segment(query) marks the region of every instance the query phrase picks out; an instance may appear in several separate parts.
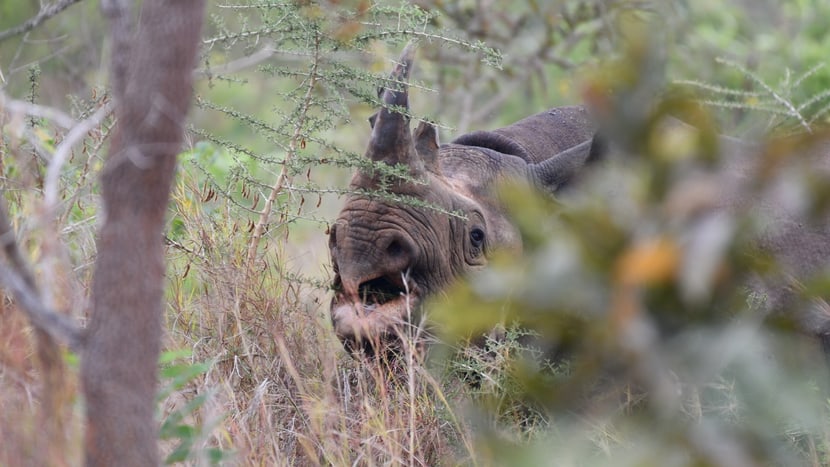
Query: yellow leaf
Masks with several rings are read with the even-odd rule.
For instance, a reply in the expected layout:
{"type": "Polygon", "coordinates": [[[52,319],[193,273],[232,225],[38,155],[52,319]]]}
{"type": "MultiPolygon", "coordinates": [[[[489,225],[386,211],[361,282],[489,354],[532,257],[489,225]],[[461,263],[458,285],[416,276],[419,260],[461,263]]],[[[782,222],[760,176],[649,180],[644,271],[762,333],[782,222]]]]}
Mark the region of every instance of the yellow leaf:
{"type": "Polygon", "coordinates": [[[679,249],[674,241],[663,236],[634,246],[624,253],[618,258],[615,268],[615,277],[618,283],[629,285],[652,285],[666,282],[674,278],[680,261],[680,253],[679,249]]]}
{"type": "Polygon", "coordinates": [[[670,125],[665,128],[651,133],[648,141],[651,151],[665,160],[672,161],[687,159],[694,156],[701,146],[700,137],[700,131],[694,128],[678,125],[670,125]]]}
{"type": "Polygon", "coordinates": [[[571,96],[572,94],[571,81],[568,79],[563,79],[558,82],[558,88],[560,96],[571,96]]]}

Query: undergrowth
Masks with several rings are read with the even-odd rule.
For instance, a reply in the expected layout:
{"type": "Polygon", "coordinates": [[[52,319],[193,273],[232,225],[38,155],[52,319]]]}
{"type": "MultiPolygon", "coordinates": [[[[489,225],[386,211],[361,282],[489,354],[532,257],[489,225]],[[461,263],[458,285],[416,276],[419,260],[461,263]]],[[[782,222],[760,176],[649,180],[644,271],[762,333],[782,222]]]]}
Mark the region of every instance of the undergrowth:
{"type": "MultiPolygon", "coordinates": [[[[465,445],[456,421],[448,417],[452,413],[437,384],[416,358],[410,373],[390,370],[384,361],[372,362],[357,361],[345,354],[331,332],[324,301],[326,290],[306,283],[288,281],[276,267],[265,267],[249,278],[243,268],[248,248],[244,241],[226,242],[235,227],[219,222],[211,213],[227,200],[196,203],[187,201],[202,191],[184,176],[176,195],[176,210],[183,234],[178,240],[183,246],[200,245],[198,251],[171,248],[171,272],[170,347],[193,349],[192,360],[211,362],[209,371],[191,382],[193,395],[211,393],[202,412],[221,418],[220,427],[203,442],[231,453],[232,462],[244,464],[299,465],[397,464],[434,465],[445,459],[455,458],[454,452],[465,445]],[[400,377],[389,379],[389,373],[398,373],[400,377]]],[[[265,264],[277,264],[277,252],[265,253],[265,264]]]]}
{"type": "MultiPolygon", "coordinates": [[[[168,259],[165,358],[160,364],[159,424],[166,461],[191,465],[609,465],[665,465],[667,460],[689,461],[696,446],[749,446],[756,459],[801,460],[806,465],[828,465],[827,404],[816,383],[787,361],[769,363],[766,336],[748,335],[745,327],[696,327],[689,333],[659,341],[656,354],[688,372],[661,366],[657,381],[674,395],[677,409],[668,417],[650,412],[646,389],[621,376],[626,368],[598,314],[567,319],[568,324],[594,323],[577,352],[586,364],[576,365],[564,354],[549,351],[538,335],[512,328],[478,346],[432,346],[428,352],[409,335],[399,361],[354,359],[346,353],[331,331],[324,231],[352,168],[384,170],[391,178],[404,176],[398,168],[372,168],[359,154],[369,127],[361,120],[377,107],[376,87],[386,82],[390,59],[407,39],[418,38],[433,57],[475,54],[474,64],[436,74],[451,82],[480,73],[480,60],[498,61],[499,55],[476,39],[486,36],[486,22],[470,35],[452,34],[435,12],[445,8],[457,22],[482,17],[464,2],[424,10],[407,3],[347,2],[350,9],[323,8],[315,2],[281,3],[254,1],[221,6],[224,14],[215,14],[205,43],[191,144],[183,155],[165,239],[168,259]],[[230,58],[265,57],[254,76],[229,71],[230,58]],[[269,103],[266,116],[245,109],[245,100],[269,103]],[[722,436],[689,448],[687,434],[722,436]],[[720,360],[736,363],[720,372],[720,360]]],[[[559,206],[540,208],[532,196],[518,200],[529,250],[501,275],[490,276],[490,284],[504,288],[511,278],[528,278],[523,296],[541,300],[550,313],[534,319],[562,327],[549,316],[607,298],[613,288],[611,259],[625,251],[657,256],[665,250],[637,250],[634,239],[691,221],[668,216],[668,179],[685,181],[665,163],[680,151],[663,158],[637,159],[614,175],[613,186],[625,191],[636,180],[633,198],[644,205],[626,205],[624,195],[604,200],[617,211],[609,213],[586,201],[579,214],[561,222],[559,206]],[[581,236],[549,230],[570,223],[581,236]],[[539,285],[537,281],[552,277],[556,283],[539,285]]],[[[59,221],[61,241],[70,247],[53,254],[36,221],[42,196],[44,160],[65,132],[45,119],[2,122],[2,176],[4,192],[26,250],[36,258],[62,258],[62,262],[38,263],[38,274],[52,285],[56,306],[85,319],[86,288],[94,258],[97,194],[93,180],[101,169],[100,149],[108,142],[110,119],[89,133],[62,173],[64,205],[59,221]]],[[[734,60],[719,65],[739,74],[750,89],[699,79],[676,82],[695,89],[702,103],[765,118],[761,130],[790,134],[814,129],[828,116],[830,95],[809,82],[825,69],[818,65],[801,73],[785,71],[777,82],[734,60]]],[[[32,336],[21,313],[5,298],[0,307],[0,463],[13,466],[21,459],[37,459],[39,377],[32,361],[32,336]]],[[[588,55],[598,48],[584,37],[617,38],[605,13],[629,10],[625,2],[570,1],[562,23],[544,23],[561,41],[526,61],[508,57],[516,71],[543,77],[548,70],[537,62],[562,60],[554,52],[588,55]]],[[[531,317],[537,303],[516,301],[516,287],[498,304],[476,301],[474,291],[462,289],[453,316],[500,315],[512,304],[531,317]]],[[[80,464],[80,404],[74,380],[69,383],[66,465],[80,464]]],[[[538,2],[527,2],[530,20],[494,17],[505,42],[514,42],[512,33],[547,19],[534,13],[538,2]]],[[[79,119],[106,103],[107,94],[98,89],[72,103],[79,119]]],[[[687,311],[667,287],[647,296],[662,312],[687,311]]],[[[40,71],[33,67],[27,93],[36,102],[40,71]]],[[[793,341],[769,339],[784,348],[797,348],[793,341]]],[[[482,94],[492,94],[487,83],[474,86],[482,94]]],[[[416,83],[417,92],[429,94],[429,85],[416,83]]],[[[679,207],[695,208],[686,196],[679,207]]],[[[481,106],[493,114],[499,103],[481,106]]],[[[690,229],[693,236],[712,232],[690,229]]]]}

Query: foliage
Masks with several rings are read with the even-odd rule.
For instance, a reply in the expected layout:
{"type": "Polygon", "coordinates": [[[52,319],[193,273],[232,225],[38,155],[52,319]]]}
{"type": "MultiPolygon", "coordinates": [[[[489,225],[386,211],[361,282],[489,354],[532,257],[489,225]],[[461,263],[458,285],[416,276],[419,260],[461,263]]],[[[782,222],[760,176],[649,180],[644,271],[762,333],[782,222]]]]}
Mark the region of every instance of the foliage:
{"type": "MultiPolygon", "coordinates": [[[[178,444],[165,460],[165,464],[171,464],[189,459],[205,458],[210,465],[217,465],[229,458],[228,453],[218,448],[208,448],[202,453],[194,446],[204,434],[212,431],[212,427],[205,427],[195,423],[187,423],[186,418],[196,416],[203,408],[211,392],[207,391],[199,394],[189,400],[183,405],[167,412],[161,424],[159,435],[161,439],[166,441],[178,440],[178,444]]],[[[158,397],[159,402],[163,402],[170,397],[173,393],[182,391],[185,387],[204,375],[210,369],[210,365],[206,363],[173,363],[177,360],[189,357],[190,351],[182,352],[167,351],[161,355],[160,360],[161,369],[160,375],[164,382],[158,397]]]]}
{"type": "Polygon", "coordinates": [[[825,66],[828,41],[822,19],[830,10],[825,2],[813,0],[799,0],[784,2],[721,2],[704,0],[686,3],[681,10],[690,19],[675,24],[672,42],[677,43],[668,59],[670,63],[669,77],[673,80],[709,85],[712,92],[702,92],[707,100],[719,102],[726,108],[719,117],[729,130],[751,135],[765,131],[779,123],[801,125],[791,110],[782,108],[780,99],[772,103],[772,109],[761,101],[773,99],[771,89],[796,105],[799,112],[822,119],[826,114],[821,108],[811,107],[827,100],[821,97],[830,84],[830,71],[825,66]]]}
{"type": "MultiPolygon", "coordinates": [[[[748,181],[727,177],[737,149],[713,133],[711,119],[695,101],[659,93],[659,70],[648,38],[634,35],[620,57],[586,86],[612,148],[606,164],[585,178],[578,190],[552,201],[516,186],[503,193],[523,234],[525,250],[520,258],[506,258],[457,287],[449,302],[437,306],[432,315],[451,340],[484,332],[496,323],[517,321],[541,334],[543,345],[566,354],[569,372],[556,374],[556,384],[534,385],[537,375],[523,380],[524,397],[535,405],[541,400],[553,425],[529,443],[491,431],[480,445],[492,464],[537,465],[556,453],[560,465],[665,465],[754,465],[758,463],[823,465],[826,461],[827,363],[802,320],[813,299],[824,297],[827,269],[816,271],[804,282],[799,299],[782,309],[775,308],[775,299],[746,287],[758,278],[774,281],[782,266],[759,249],[756,241],[768,234],[769,213],[756,208],[721,212],[722,194],[763,204],[781,202],[780,190],[798,190],[797,201],[785,201],[787,214],[805,225],[817,220],[822,226],[829,213],[824,209],[830,177],[809,165],[814,136],[827,130],[795,119],[803,132],[751,148],[756,160],[745,159],[748,181]],[[697,129],[675,123],[675,114],[694,123],[697,129]]],[[[786,108],[796,106],[779,95],[786,108]]]]}
{"type": "MultiPolygon", "coordinates": [[[[623,465],[752,462],[827,464],[826,407],[821,369],[792,350],[803,348],[804,340],[777,326],[758,328],[757,313],[767,299],[745,291],[741,279],[770,265],[752,261],[747,240],[758,231],[752,212],[727,220],[696,217],[711,179],[689,177],[689,172],[715,174],[719,162],[713,130],[716,117],[730,133],[754,135],[769,123],[787,133],[824,120],[829,70],[822,66],[828,42],[822,22],[830,7],[818,0],[778,2],[682,2],[580,0],[349,2],[240,2],[214,5],[205,39],[189,148],[184,152],[165,241],[168,246],[168,347],[192,349],[192,363],[168,366],[158,409],[167,460],[193,464],[220,460],[244,465],[395,464],[623,465]],[[627,161],[587,180],[589,196],[551,201],[514,188],[507,190],[527,246],[522,257],[496,258],[494,268],[464,284],[431,314],[459,334],[489,331],[492,322],[518,320],[536,328],[536,339],[511,329],[506,339],[490,339],[486,347],[455,347],[443,361],[436,346],[425,364],[412,343],[402,363],[352,361],[333,338],[326,313],[328,283],[324,234],[354,167],[370,168],[360,154],[370,131],[364,119],[377,109],[377,90],[403,43],[413,38],[421,41],[412,100],[414,117],[429,115],[448,137],[470,129],[495,127],[552,106],[584,100],[604,105],[627,161]],[[657,125],[668,113],[688,115],[704,136],[664,131],[657,125]],[[774,91],[777,109],[801,108],[800,117],[763,111],[774,91]],[[695,101],[711,101],[727,109],[708,116],[695,101]],[[687,83],[678,96],[665,83],[687,83]],[[647,30],[656,41],[637,43],[647,30]],[[731,276],[721,277],[724,264],[734,268],[731,276]],[[552,350],[562,347],[571,360],[552,350]]],[[[17,228],[40,273],[52,278],[55,299],[82,320],[98,213],[96,180],[112,123],[109,119],[88,134],[61,173],[60,237],[65,248],[56,256],[37,225],[45,163],[67,132],[47,117],[2,120],[2,182],[17,228]]],[[[102,24],[93,21],[95,5],[82,3],[26,37],[0,44],[4,94],[63,109],[74,119],[84,119],[109,100],[99,78],[102,24]]],[[[0,414],[0,463],[12,464],[37,444],[26,394],[37,394],[37,374],[28,361],[29,337],[4,304],[0,404],[16,409],[0,414]],[[6,426],[24,426],[12,436],[6,426]]],[[[770,143],[769,157],[789,155],[793,141],[770,143]]],[[[822,205],[823,182],[807,195],[822,205]]],[[[808,291],[819,291],[826,278],[816,276],[808,291]]]]}
{"type": "Polygon", "coordinates": [[[764,81],[761,77],[738,64],[721,58],[718,62],[737,69],[760,90],[753,91],[725,88],[696,81],[677,80],[677,84],[689,86],[713,97],[700,100],[703,104],[716,107],[766,113],[771,115],[764,131],[791,132],[810,132],[815,123],[823,121],[830,110],[830,91],[826,90],[811,96],[803,102],[794,102],[802,84],[814,75],[820,72],[824,65],[820,63],[799,76],[792,77],[788,69],[777,89],[764,81]]]}

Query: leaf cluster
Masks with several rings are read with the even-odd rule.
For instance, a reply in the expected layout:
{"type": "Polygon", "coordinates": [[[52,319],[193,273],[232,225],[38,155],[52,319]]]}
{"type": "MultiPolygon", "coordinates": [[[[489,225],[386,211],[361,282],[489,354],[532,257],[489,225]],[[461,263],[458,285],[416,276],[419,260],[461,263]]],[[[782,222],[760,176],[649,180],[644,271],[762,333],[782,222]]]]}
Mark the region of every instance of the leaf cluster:
{"type": "Polygon", "coordinates": [[[774,219],[757,207],[784,202],[784,211],[801,225],[826,224],[830,177],[810,166],[810,152],[822,154],[815,132],[776,138],[770,135],[768,144],[746,145],[715,134],[711,116],[695,101],[665,92],[651,44],[634,39],[621,57],[588,83],[588,96],[600,111],[601,131],[609,142],[606,162],[589,170],[579,186],[552,199],[521,187],[506,187],[504,194],[523,237],[524,253],[496,258],[492,268],[472,276],[435,307],[431,315],[452,343],[485,333],[500,323],[519,323],[541,336],[535,343],[544,358],[567,365],[568,372],[548,372],[555,384],[535,384],[539,376],[525,376],[519,385],[502,394],[502,400],[522,399],[530,407],[541,407],[552,428],[542,429],[530,440],[514,438],[500,431],[485,431],[483,444],[491,462],[534,466],[555,454],[566,464],[657,465],[673,457],[685,465],[733,465],[771,462],[785,466],[826,459],[827,365],[804,322],[802,313],[826,294],[827,270],[819,268],[800,280],[788,302],[781,302],[775,288],[757,287],[764,282],[787,288],[786,265],[760,245],[774,219]],[[743,177],[729,178],[737,159],[744,169],[743,177]],[[749,200],[730,210],[730,200],[749,200]],[[783,190],[794,195],[782,202],[783,190]],[[678,123],[677,115],[695,126],[678,123]]]}

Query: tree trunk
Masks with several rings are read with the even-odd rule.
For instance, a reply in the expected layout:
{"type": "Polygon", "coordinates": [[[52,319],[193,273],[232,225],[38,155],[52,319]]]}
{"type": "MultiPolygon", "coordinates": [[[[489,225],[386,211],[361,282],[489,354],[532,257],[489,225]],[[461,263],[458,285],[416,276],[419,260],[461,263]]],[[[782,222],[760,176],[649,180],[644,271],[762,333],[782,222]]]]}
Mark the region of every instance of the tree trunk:
{"type": "MultiPolygon", "coordinates": [[[[117,124],[102,177],[103,222],[98,239],[98,252],[92,287],[92,309],[81,363],[81,376],[87,412],[86,463],[91,466],[152,466],[160,463],[157,445],[157,423],[154,418],[158,360],[162,330],[164,265],[162,238],[165,216],[192,91],[191,77],[197,53],[204,7],[204,0],[144,0],[137,36],[121,28],[126,22],[113,22],[113,79],[117,124]]],[[[112,21],[112,8],[129,15],[125,2],[110,0],[101,5],[112,21]]]]}

